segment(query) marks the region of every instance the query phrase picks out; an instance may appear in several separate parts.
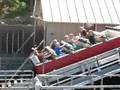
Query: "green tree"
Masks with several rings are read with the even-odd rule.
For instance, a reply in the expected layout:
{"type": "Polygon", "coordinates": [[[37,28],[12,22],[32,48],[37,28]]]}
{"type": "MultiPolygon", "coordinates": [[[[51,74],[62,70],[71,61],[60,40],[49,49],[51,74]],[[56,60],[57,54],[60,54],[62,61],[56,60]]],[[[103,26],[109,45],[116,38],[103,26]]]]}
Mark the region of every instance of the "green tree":
{"type": "Polygon", "coordinates": [[[23,0],[8,0],[7,3],[2,6],[1,11],[0,11],[2,16],[5,17],[14,17],[20,15],[18,16],[25,14],[25,12],[29,11],[27,9],[27,3],[23,0]]]}
{"type": "Polygon", "coordinates": [[[21,15],[25,13],[27,8],[25,7],[27,7],[25,2],[22,1],[22,2],[19,0],[9,0],[8,4],[9,3],[8,7],[9,5],[9,11],[8,9],[9,13],[8,16],[14,16],[12,17],[19,15],[21,15]]]}

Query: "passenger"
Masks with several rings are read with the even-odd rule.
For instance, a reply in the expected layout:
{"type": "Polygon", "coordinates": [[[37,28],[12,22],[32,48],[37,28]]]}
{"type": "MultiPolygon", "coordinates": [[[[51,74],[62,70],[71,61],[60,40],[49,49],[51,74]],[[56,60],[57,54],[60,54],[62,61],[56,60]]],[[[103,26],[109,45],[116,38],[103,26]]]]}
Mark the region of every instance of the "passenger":
{"type": "Polygon", "coordinates": [[[91,30],[87,30],[87,37],[89,40],[91,44],[95,44],[96,42],[95,36],[93,31],[91,30]]]}
{"type": "Polygon", "coordinates": [[[32,47],[33,52],[35,56],[37,56],[41,63],[42,61],[43,63],[43,53],[39,51],[38,51],[36,47],[32,47]]]}
{"type": "Polygon", "coordinates": [[[70,40],[74,40],[75,38],[74,34],[72,33],[70,33],[69,36],[70,40]]]}
{"type": "MultiPolygon", "coordinates": [[[[40,62],[43,62],[45,60],[50,60],[55,59],[53,55],[47,51],[46,50],[42,51],[37,50],[36,46],[35,49],[33,46],[32,48],[33,52],[35,56],[37,56],[40,62]]],[[[36,57],[36,59],[37,59],[37,58],[36,57]]]]}
{"type": "Polygon", "coordinates": [[[55,48],[56,44],[58,41],[59,40],[55,39],[50,43],[50,46],[53,50],[55,48]]]}
{"type": "MultiPolygon", "coordinates": [[[[95,32],[92,30],[88,30],[88,35],[87,35],[91,43],[101,42],[105,42],[106,40],[105,36],[102,34],[100,34],[102,35],[97,38],[95,36],[95,32]]],[[[97,35],[96,34],[96,36],[97,36],[97,35]]]]}
{"type": "MultiPolygon", "coordinates": [[[[76,50],[77,50],[83,47],[80,41],[79,42],[79,38],[76,38],[76,35],[75,37],[73,33],[70,33],[68,37],[68,34],[65,38],[65,41],[70,44],[71,44],[75,51],[76,50]]],[[[79,37],[79,36],[78,35],[78,37],[79,37]]]]}
{"type": "Polygon", "coordinates": [[[82,37],[86,38],[87,34],[87,30],[83,29],[82,31],[81,29],[81,37],[82,37]]]}
{"type": "Polygon", "coordinates": [[[92,30],[87,30],[83,28],[81,32],[81,37],[89,39],[89,41],[91,44],[95,44],[96,43],[95,36],[92,30]]]}
{"type": "Polygon", "coordinates": [[[57,56],[63,56],[62,47],[61,47],[59,42],[57,42],[55,47],[54,50],[56,52],[57,56]]]}
{"type": "Polygon", "coordinates": [[[71,39],[69,36],[70,35],[65,35],[64,38],[65,38],[64,41],[70,44],[72,44],[71,39]]]}
{"type": "Polygon", "coordinates": [[[77,50],[83,47],[82,46],[82,45],[78,38],[75,38],[77,37],[73,35],[75,34],[71,33],[69,34],[70,40],[75,50],[77,50]]]}
{"type": "MultiPolygon", "coordinates": [[[[60,44],[61,48],[62,46],[62,52],[64,52],[66,54],[72,53],[71,52],[67,47],[66,49],[65,44],[61,43],[60,44]],[[61,46],[61,44],[62,44],[62,45],[61,46]]],[[[54,51],[55,46],[56,48],[56,43],[59,43],[58,40],[54,39],[51,43],[50,46],[54,51]]]]}
{"type": "Polygon", "coordinates": [[[72,47],[69,47],[72,49],[73,47],[73,50],[76,50],[76,46],[73,42],[72,39],[73,41],[73,37],[71,33],[71,38],[69,35],[65,35],[65,40],[64,38],[65,42],[66,42],[71,45],[68,46],[72,45],[72,47]]]}
{"type": "Polygon", "coordinates": [[[75,37],[71,38],[73,40],[71,40],[73,44],[74,49],[77,50],[83,47],[81,42],[79,40],[79,36],[73,36],[75,37]]]}
{"type": "Polygon", "coordinates": [[[64,42],[63,39],[61,43],[64,43],[67,48],[71,50],[74,50],[72,43],[68,35],[65,35],[64,38],[64,42]]]}
{"type": "Polygon", "coordinates": [[[75,45],[75,50],[77,50],[81,48],[86,48],[90,47],[89,42],[86,38],[83,37],[83,38],[80,36],[75,36],[72,34],[69,36],[73,38],[71,38],[72,40],[71,39],[72,43],[76,44],[75,45]]]}

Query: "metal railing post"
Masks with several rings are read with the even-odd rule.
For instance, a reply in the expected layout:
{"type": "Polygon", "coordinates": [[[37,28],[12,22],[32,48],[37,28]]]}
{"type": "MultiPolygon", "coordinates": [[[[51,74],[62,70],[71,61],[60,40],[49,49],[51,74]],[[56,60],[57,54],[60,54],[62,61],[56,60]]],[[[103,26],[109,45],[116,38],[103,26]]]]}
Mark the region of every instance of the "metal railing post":
{"type": "Polygon", "coordinates": [[[97,56],[95,56],[96,62],[97,62],[98,72],[101,71],[99,63],[99,60],[97,56]]]}
{"type": "MultiPolygon", "coordinates": [[[[104,86],[103,85],[103,78],[101,78],[101,86],[104,86]]],[[[103,89],[105,88],[101,87],[100,90],[105,90],[103,89]]]]}

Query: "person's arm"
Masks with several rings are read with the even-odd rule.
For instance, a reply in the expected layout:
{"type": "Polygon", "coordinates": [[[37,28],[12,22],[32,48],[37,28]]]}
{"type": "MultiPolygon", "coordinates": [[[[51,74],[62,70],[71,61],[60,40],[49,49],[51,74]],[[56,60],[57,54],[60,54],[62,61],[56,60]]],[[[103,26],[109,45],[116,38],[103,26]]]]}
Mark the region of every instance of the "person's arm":
{"type": "Polygon", "coordinates": [[[66,45],[64,44],[59,46],[61,47],[59,48],[62,48],[66,45]]]}
{"type": "Polygon", "coordinates": [[[44,58],[48,58],[52,55],[51,54],[48,54],[44,55],[44,58]]]}
{"type": "Polygon", "coordinates": [[[90,44],[89,40],[86,38],[80,37],[79,41],[81,41],[81,42],[90,44]]]}
{"type": "Polygon", "coordinates": [[[46,46],[45,49],[52,54],[56,56],[57,56],[54,50],[48,46],[46,46]]]}
{"type": "Polygon", "coordinates": [[[53,42],[52,40],[49,46],[52,48],[53,42]]]}

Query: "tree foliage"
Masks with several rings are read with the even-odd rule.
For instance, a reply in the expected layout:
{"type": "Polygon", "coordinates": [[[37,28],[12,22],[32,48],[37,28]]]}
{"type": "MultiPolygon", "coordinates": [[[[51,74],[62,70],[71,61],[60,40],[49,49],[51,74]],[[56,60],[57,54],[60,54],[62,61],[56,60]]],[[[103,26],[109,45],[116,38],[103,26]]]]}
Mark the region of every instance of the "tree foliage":
{"type": "Polygon", "coordinates": [[[27,9],[27,5],[26,0],[8,0],[7,3],[4,3],[4,1],[1,7],[0,12],[1,12],[0,15],[4,17],[14,17],[19,15],[19,16],[24,14],[24,13],[28,11],[27,9]]]}

